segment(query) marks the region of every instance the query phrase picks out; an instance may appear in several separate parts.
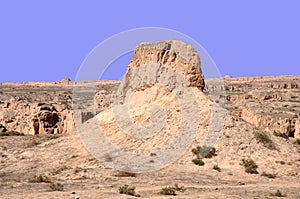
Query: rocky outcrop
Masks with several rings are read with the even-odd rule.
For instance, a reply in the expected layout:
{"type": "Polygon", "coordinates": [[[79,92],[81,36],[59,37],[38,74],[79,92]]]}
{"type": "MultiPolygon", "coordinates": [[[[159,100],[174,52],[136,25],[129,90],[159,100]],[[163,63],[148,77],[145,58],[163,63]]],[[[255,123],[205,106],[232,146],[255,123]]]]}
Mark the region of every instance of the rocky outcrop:
{"type": "Polygon", "coordinates": [[[8,130],[13,130],[21,132],[25,134],[49,134],[64,133],[74,128],[74,124],[71,124],[73,120],[70,111],[68,111],[66,106],[61,105],[57,104],[35,103],[27,103],[23,101],[19,101],[15,99],[10,99],[10,101],[1,104],[5,104],[1,107],[2,111],[0,113],[0,121],[5,125],[8,130]]]}
{"type": "Polygon", "coordinates": [[[65,78],[61,79],[59,83],[64,84],[71,84],[71,82],[72,82],[70,78],[65,78]]]}
{"type": "MultiPolygon", "coordinates": [[[[128,66],[126,74],[125,79],[130,80],[132,86],[135,86],[136,90],[145,80],[149,83],[154,85],[158,81],[163,81],[160,77],[160,73],[163,74],[166,70],[171,69],[178,75],[182,76],[188,82],[189,86],[198,88],[203,90],[205,85],[203,75],[200,66],[200,59],[198,54],[194,48],[190,45],[180,41],[162,41],[160,42],[148,42],[139,44],[135,49],[134,54],[130,63],[128,66]],[[153,67],[142,68],[140,67],[146,64],[146,65],[150,65],[153,67]],[[142,76],[147,79],[138,79],[142,76]]],[[[170,83],[174,84],[178,83],[175,74],[172,74],[168,80],[165,81],[174,79],[170,83]]]]}
{"type": "Polygon", "coordinates": [[[101,90],[97,92],[94,98],[94,105],[96,113],[97,114],[103,111],[108,109],[110,106],[112,102],[112,95],[111,91],[105,90],[101,90]]]}
{"type": "Polygon", "coordinates": [[[279,113],[265,112],[264,113],[263,108],[254,107],[250,108],[244,108],[241,113],[241,118],[248,122],[252,124],[256,127],[263,130],[271,132],[282,133],[286,134],[287,136],[294,137],[297,117],[297,115],[288,113],[279,113]]]}

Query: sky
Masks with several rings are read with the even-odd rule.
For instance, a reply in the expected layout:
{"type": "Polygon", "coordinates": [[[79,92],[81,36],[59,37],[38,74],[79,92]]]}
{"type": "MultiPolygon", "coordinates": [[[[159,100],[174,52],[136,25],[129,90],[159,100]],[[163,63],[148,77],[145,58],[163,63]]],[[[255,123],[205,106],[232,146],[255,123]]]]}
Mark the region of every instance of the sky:
{"type": "MultiPolygon", "coordinates": [[[[70,0],[13,0],[7,1],[1,0],[0,5],[0,82],[49,81],[58,81],[66,76],[74,80],[84,60],[95,47],[112,36],[127,30],[146,27],[157,27],[166,28],[178,31],[190,37],[200,44],[209,54],[219,69],[221,76],[229,75],[234,76],[289,75],[300,75],[300,28],[299,24],[300,18],[300,1],[294,0],[251,0],[246,1],[234,0],[219,1],[215,0],[160,1],[156,0],[147,1],[133,0],[124,1],[70,0]]],[[[120,79],[124,74],[131,57],[132,53],[127,53],[112,63],[100,79],[120,79]]]]}

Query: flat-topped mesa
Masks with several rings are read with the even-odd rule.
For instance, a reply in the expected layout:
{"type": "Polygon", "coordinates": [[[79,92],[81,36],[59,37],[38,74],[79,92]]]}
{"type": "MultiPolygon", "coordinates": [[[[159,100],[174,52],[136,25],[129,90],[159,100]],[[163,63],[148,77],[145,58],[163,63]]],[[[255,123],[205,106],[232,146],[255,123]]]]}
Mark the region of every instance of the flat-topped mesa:
{"type": "MultiPolygon", "coordinates": [[[[183,77],[188,82],[188,86],[192,87],[196,87],[203,91],[205,84],[203,75],[200,66],[200,59],[198,54],[192,46],[181,41],[169,40],[170,41],[151,42],[147,42],[139,44],[135,49],[134,54],[130,63],[128,66],[126,75],[135,68],[140,67],[144,65],[150,65],[147,67],[151,67],[164,66],[169,67],[174,70],[176,74],[183,77]]],[[[143,74],[143,71],[139,71],[140,74],[142,74],[143,78],[148,78],[149,76],[153,76],[157,79],[161,74],[158,70],[149,71],[144,71],[145,72],[156,72],[149,74],[143,74]]]]}

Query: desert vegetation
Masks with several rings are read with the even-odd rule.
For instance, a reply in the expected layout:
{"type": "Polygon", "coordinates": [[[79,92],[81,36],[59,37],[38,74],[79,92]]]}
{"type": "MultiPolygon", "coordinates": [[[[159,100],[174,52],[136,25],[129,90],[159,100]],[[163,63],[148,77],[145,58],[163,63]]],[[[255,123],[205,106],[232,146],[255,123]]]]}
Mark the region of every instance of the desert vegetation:
{"type": "Polygon", "coordinates": [[[161,189],[160,194],[165,195],[171,195],[175,196],[176,195],[176,191],[180,192],[184,192],[186,189],[185,190],[184,186],[180,186],[177,184],[173,185],[175,186],[168,186],[161,189]]]}
{"type": "Polygon", "coordinates": [[[272,140],[268,135],[266,132],[255,132],[255,137],[258,142],[263,144],[263,146],[267,148],[272,150],[276,149],[275,145],[272,140]]]}
{"type": "Polygon", "coordinates": [[[24,136],[24,134],[16,131],[8,131],[4,132],[0,132],[0,136],[24,136]]]}
{"type": "Polygon", "coordinates": [[[122,185],[124,186],[119,187],[119,193],[121,194],[132,195],[130,196],[140,197],[140,195],[135,193],[135,187],[130,186],[126,184],[122,185]]]}
{"type": "Polygon", "coordinates": [[[253,174],[258,174],[257,167],[258,169],[258,167],[255,162],[251,159],[242,159],[242,165],[244,166],[245,170],[246,173],[253,174]]]}

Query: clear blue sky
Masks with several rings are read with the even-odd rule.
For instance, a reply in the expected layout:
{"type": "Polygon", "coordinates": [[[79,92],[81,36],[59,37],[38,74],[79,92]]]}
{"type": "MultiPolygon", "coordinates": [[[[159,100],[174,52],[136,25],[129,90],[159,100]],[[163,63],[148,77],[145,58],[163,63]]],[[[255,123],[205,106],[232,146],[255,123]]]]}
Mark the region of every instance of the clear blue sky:
{"type": "MultiPolygon", "coordinates": [[[[248,1],[234,0],[218,1],[214,0],[172,1],[165,0],[137,1],[130,0],[126,1],[118,0],[103,1],[89,0],[84,1],[64,0],[18,0],[11,0],[7,1],[1,0],[0,5],[0,65],[1,69],[0,82],[13,81],[57,81],[64,77],[74,79],[81,64],[90,51],[100,43],[114,34],[130,29],[153,26],[173,29],[181,32],[193,38],[206,49],[217,65],[222,75],[229,74],[233,76],[268,75],[286,75],[293,74],[300,75],[300,1],[294,0],[254,0],[248,1]]],[[[105,77],[112,79],[119,78],[123,75],[126,65],[130,59],[130,55],[122,57],[111,66],[113,72],[105,77]]]]}

